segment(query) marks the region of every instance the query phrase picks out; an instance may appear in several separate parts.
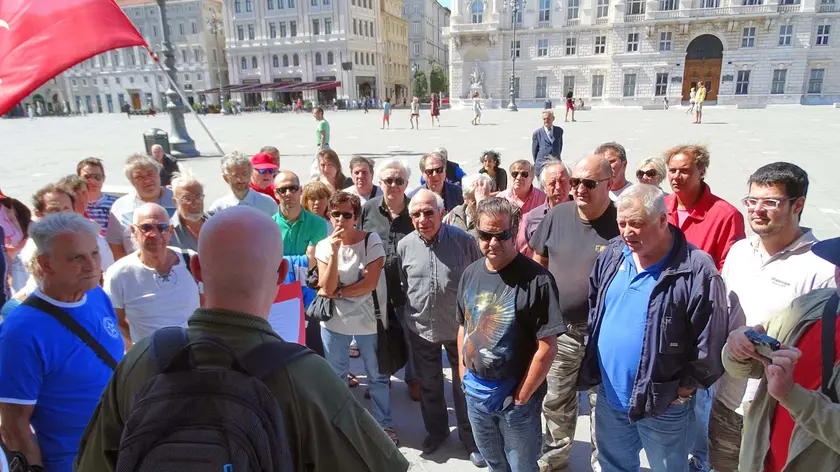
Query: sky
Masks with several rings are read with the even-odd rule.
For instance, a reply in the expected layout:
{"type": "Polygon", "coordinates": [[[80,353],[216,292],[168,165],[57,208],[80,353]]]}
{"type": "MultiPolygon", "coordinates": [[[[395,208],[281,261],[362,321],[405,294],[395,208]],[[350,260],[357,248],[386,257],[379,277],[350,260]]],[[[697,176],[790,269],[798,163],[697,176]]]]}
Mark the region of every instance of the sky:
{"type": "Polygon", "coordinates": [[[438,0],[438,4],[439,3],[443,6],[448,8],[452,8],[450,6],[450,0],[438,0]]]}

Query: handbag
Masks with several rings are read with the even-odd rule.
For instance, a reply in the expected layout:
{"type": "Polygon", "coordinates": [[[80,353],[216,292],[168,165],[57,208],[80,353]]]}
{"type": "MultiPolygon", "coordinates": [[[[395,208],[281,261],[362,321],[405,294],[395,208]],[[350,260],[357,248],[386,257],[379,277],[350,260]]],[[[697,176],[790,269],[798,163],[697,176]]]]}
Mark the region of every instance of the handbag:
{"type": "Polygon", "coordinates": [[[316,296],[312,303],[306,308],[305,315],[308,320],[318,322],[324,321],[325,322],[330,320],[334,316],[335,310],[334,300],[323,296],[316,296]]]}

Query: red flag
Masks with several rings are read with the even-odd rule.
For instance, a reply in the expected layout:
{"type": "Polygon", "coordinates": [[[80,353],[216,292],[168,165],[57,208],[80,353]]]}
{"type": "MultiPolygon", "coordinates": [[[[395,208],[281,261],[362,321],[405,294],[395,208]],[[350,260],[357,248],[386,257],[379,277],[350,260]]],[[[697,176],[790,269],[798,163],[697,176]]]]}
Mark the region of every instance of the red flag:
{"type": "Polygon", "coordinates": [[[109,50],[133,46],[146,46],[146,42],[113,0],[0,0],[0,115],[4,114],[44,83],[70,67],[91,57],[109,50]]]}

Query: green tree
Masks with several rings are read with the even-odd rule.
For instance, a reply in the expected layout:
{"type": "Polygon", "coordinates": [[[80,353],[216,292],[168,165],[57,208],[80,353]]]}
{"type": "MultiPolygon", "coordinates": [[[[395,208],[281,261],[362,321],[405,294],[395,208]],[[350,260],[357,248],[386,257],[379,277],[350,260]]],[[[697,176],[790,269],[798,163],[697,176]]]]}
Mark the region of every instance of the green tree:
{"type": "Polygon", "coordinates": [[[425,72],[418,70],[415,74],[413,80],[413,96],[423,99],[427,96],[428,92],[428,81],[425,72]]]}
{"type": "Polygon", "coordinates": [[[444,72],[439,64],[435,64],[429,76],[430,88],[431,93],[439,93],[444,92],[448,89],[447,84],[447,79],[444,72]]]}

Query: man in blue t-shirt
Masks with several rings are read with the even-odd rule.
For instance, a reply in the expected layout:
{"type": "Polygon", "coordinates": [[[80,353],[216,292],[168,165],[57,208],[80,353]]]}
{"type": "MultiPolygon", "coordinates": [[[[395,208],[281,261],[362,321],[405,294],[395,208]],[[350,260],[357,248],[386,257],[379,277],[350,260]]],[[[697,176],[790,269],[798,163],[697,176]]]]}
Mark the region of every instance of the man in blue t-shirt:
{"type": "MultiPolygon", "coordinates": [[[[0,432],[9,449],[22,452],[31,466],[42,466],[47,472],[70,472],[83,433],[113,372],[86,344],[50,315],[27,305],[21,305],[10,313],[0,328],[0,405],[0,432]]],[[[75,213],[60,213],[47,216],[30,227],[29,234],[38,249],[37,261],[43,272],[42,282],[32,295],[63,310],[96,340],[117,362],[123,357],[124,347],[111,301],[98,285],[101,275],[100,258],[97,241],[98,225],[75,213]]]]}

